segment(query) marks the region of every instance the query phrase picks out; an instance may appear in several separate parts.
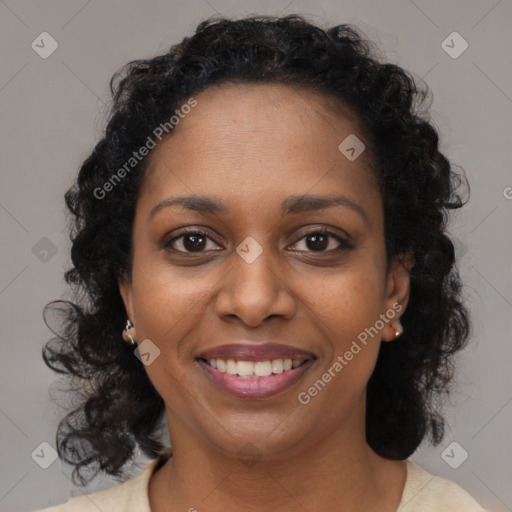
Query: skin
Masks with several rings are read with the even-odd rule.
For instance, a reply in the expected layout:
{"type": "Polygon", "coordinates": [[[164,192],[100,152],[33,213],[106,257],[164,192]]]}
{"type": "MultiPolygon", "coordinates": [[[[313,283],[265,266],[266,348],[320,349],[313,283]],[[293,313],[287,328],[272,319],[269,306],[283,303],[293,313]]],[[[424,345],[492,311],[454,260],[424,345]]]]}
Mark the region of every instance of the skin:
{"type": "Polygon", "coordinates": [[[153,152],[137,206],[133,232],[133,269],[119,286],[136,341],[150,339],[162,352],[145,370],[165,402],[173,457],[150,478],[149,490],[151,510],[157,512],[195,509],[213,511],[254,511],[355,510],[395,512],[406,480],[406,462],[383,459],[365,441],[366,386],[376,362],[380,343],[395,340],[395,329],[390,322],[306,405],[299,404],[297,396],[315,383],[351,346],[351,342],[397,302],[407,308],[411,260],[394,260],[387,274],[382,199],[372,174],[369,150],[350,162],[337,148],[350,133],[366,140],[349,111],[326,96],[307,89],[281,85],[228,85],[210,88],[196,96],[197,105],[153,152]],[[294,346],[316,353],[317,360],[296,385],[273,397],[262,399],[234,398],[212,384],[194,358],[201,352],[218,345],[242,341],[270,341],[294,346]],[[361,207],[367,218],[346,206],[281,215],[281,202],[295,194],[344,195],[361,207]],[[229,213],[201,213],[176,205],[161,209],[152,217],[150,211],[169,196],[213,195],[230,209],[229,213]],[[306,236],[328,227],[351,241],[353,247],[335,251],[341,245],[332,236],[327,247],[318,249],[306,236]],[[182,237],[163,247],[186,226],[202,229],[211,238],[195,253],[189,237],[182,237]],[[235,250],[248,235],[261,245],[263,253],[249,265],[235,250]],[[250,441],[262,457],[252,465],[245,463],[239,452],[250,441]]]}

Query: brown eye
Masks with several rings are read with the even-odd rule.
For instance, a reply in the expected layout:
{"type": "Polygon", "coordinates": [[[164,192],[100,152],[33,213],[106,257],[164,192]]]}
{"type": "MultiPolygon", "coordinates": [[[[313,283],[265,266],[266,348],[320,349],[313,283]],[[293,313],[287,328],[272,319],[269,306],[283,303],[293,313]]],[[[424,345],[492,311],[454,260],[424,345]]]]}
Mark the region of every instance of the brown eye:
{"type": "Polygon", "coordinates": [[[183,236],[183,244],[184,248],[188,251],[200,251],[204,249],[206,245],[206,237],[200,234],[188,234],[183,236]]]}
{"type": "Polygon", "coordinates": [[[176,237],[175,237],[165,244],[165,247],[177,252],[186,253],[199,253],[204,252],[207,247],[208,243],[211,239],[205,232],[195,230],[197,231],[188,231],[176,237]]]}
{"type": "Polygon", "coordinates": [[[321,233],[317,234],[314,234],[306,236],[306,245],[312,250],[324,250],[328,247],[329,243],[329,236],[321,233]]]}
{"type": "Polygon", "coordinates": [[[303,240],[306,248],[305,252],[326,252],[337,251],[351,247],[350,246],[349,242],[344,238],[337,234],[331,232],[329,231],[322,230],[311,232],[302,237],[296,244],[303,240]]]}

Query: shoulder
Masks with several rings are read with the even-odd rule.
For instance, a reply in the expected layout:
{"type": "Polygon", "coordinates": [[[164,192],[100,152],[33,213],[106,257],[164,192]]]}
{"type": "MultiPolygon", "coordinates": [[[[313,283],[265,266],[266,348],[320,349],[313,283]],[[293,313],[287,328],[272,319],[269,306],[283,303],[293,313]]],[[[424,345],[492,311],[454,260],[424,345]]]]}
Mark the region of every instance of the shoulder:
{"type": "Polygon", "coordinates": [[[431,474],[410,460],[406,460],[407,472],[407,476],[402,497],[397,512],[437,512],[441,510],[444,512],[486,512],[471,495],[460,486],[454,482],[431,474]]]}
{"type": "Polygon", "coordinates": [[[99,509],[103,512],[126,512],[134,510],[138,512],[150,512],[148,489],[149,481],[159,462],[157,458],[140,475],[108,489],[90,494],[71,498],[66,503],[37,511],[35,512],[98,512],[99,509]]]}

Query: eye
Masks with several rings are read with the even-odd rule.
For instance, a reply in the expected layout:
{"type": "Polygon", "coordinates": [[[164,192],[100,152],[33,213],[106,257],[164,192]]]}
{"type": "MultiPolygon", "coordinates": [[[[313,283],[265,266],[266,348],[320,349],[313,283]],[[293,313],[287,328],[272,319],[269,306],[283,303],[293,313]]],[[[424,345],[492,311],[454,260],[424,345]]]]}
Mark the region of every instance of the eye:
{"type": "Polygon", "coordinates": [[[173,238],[164,244],[164,248],[169,248],[177,252],[184,253],[200,253],[206,251],[208,241],[214,241],[205,232],[195,229],[191,229],[183,232],[180,235],[173,238]]]}
{"type": "MultiPolygon", "coordinates": [[[[302,240],[306,247],[305,249],[298,249],[299,252],[314,252],[327,253],[339,251],[350,248],[351,244],[347,239],[338,234],[326,229],[316,230],[308,233],[292,245],[298,245],[302,240]]],[[[215,242],[206,232],[196,229],[186,229],[179,235],[174,237],[163,244],[164,248],[172,249],[172,251],[184,254],[202,253],[211,250],[220,250],[213,247],[208,248],[209,241],[218,246],[215,242]]]]}
{"type": "Polygon", "coordinates": [[[303,240],[306,247],[306,252],[332,252],[350,248],[351,246],[347,239],[329,230],[318,230],[310,232],[304,236],[297,242],[293,245],[296,245],[303,240]],[[334,247],[332,246],[334,242],[334,247]]]}

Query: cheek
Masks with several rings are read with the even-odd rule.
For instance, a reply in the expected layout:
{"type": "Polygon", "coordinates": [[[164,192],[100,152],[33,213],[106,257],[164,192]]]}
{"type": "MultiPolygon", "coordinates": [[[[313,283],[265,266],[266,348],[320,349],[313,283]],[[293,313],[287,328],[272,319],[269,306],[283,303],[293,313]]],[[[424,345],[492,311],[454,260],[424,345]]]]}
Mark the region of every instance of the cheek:
{"type": "Polygon", "coordinates": [[[375,366],[380,346],[380,330],[374,328],[383,310],[383,276],[381,267],[377,258],[362,256],[356,264],[333,273],[321,282],[312,297],[309,306],[314,314],[310,316],[317,324],[317,328],[322,332],[326,342],[326,357],[319,371],[321,379],[326,372],[325,379],[330,380],[322,400],[335,400],[342,409],[350,407],[364,391],[375,366]]]}
{"type": "Polygon", "coordinates": [[[378,265],[370,259],[363,261],[363,257],[358,264],[332,273],[316,283],[311,289],[307,303],[307,308],[311,310],[320,323],[328,328],[327,333],[341,340],[347,340],[356,336],[364,329],[374,324],[382,312],[384,291],[383,285],[384,278],[378,265]]]}
{"type": "Polygon", "coordinates": [[[372,330],[383,311],[381,276],[376,266],[364,264],[361,269],[355,268],[337,273],[322,282],[308,305],[312,310],[308,313],[325,339],[325,358],[313,380],[302,390],[301,403],[309,400],[313,407],[318,408],[326,427],[337,422],[359,403],[375,366],[380,348],[380,332],[372,330]]]}
{"type": "Polygon", "coordinates": [[[158,356],[145,369],[152,383],[168,405],[172,404],[173,410],[182,410],[184,415],[187,409],[186,404],[191,395],[190,384],[186,385],[190,378],[187,367],[183,362],[189,358],[191,349],[190,341],[201,324],[201,319],[204,315],[207,286],[200,278],[188,279],[184,277],[185,273],[171,272],[168,266],[161,266],[157,264],[144,269],[138,266],[138,271],[133,273],[133,296],[138,340],[151,340],[159,350],[158,356]]]}
{"type": "Polygon", "coordinates": [[[133,282],[133,298],[135,315],[137,322],[137,335],[152,339],[158,344],[167,347],[180,339],[185,332],[198,323],[198,317],[204,309],[209,287],[211,287],[211,280],[202,279],[192,272],[172,268],[167,264],[153,261],[153,265],[134,265],[133,282]]]}

